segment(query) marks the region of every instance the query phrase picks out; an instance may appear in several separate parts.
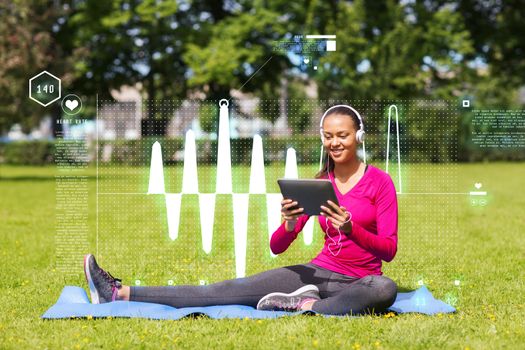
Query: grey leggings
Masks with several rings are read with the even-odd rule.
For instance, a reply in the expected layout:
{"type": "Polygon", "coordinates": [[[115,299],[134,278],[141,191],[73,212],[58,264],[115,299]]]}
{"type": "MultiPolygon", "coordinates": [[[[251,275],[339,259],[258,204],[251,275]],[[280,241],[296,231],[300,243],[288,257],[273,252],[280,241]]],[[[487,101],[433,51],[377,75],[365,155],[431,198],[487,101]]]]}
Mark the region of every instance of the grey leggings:
{"type": "Polygon", "coordinates": [[[290,293],[307,284],[313,284],[319,288],[321,300],[314,303],[312,310],[319,313],[332,315],[359,314],[378,312],[383,312],[394,303],[397,293],[397,284],[385,276],[371,275],[361,278],[352,277],[331,271],[310,263],[268,270],[248,277],[228,280],[208,285],[195,285],[142,287],[130,286],[130,300],[135,301],[165,304],[178,308],[216,305],[237,304],[246,305],[255,307],[260,299],[267,294],[274,292],[290,293]]]}

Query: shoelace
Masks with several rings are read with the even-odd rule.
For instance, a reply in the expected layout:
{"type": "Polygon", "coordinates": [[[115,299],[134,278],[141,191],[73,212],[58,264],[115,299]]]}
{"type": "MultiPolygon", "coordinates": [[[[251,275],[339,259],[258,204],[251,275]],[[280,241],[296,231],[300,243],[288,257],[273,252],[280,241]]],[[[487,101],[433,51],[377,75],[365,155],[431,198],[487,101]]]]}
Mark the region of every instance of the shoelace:
{"type": "Polygon", "coordinates": [[[109,272],[102,269],[100,269],[103,276],[112,286],[120,284],[121,281],[122,280],[114,277],[109,272]]]}
{"type": "Polygon", "coordinates": [[[123,280],[113,277],[109,272],[102,269],[100,269],[102,275],[109,284],[111,285],[112,289],[112,301],[118,300],[117,299],[118,291],[122,286],[121,281],[123,280]]]}
{"type": "Polygon", "coordinates": [[[295,311],[299,310],[301,305],[304,300],[292,298],[289,302],[277,302],[277,307],[285,311],[295,311]]]}
{"type": "Polygon", "coordinates": [[[297,311],[298,309],[298,304],[294,305],[288,304],[284,304],[280,303],[277,305],[280,310],[285,311],[297,311]]]}

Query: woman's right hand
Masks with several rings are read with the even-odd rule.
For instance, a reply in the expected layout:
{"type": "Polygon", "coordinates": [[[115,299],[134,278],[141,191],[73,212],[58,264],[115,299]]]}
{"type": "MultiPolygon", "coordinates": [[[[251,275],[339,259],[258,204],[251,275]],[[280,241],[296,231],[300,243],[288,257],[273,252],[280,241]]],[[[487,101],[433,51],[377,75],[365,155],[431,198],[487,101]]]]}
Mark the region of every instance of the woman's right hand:
{"type": "Polygon", "coordinates": [[[293,231],[296,222],[298,217],[302,216],[305,208],[297,208],[298,202],[294,201],[290,199],[283,199],[281,203],[282,208],[281,209],[282,216],[285,221],[286,229],[288,232],[293,231]]]}

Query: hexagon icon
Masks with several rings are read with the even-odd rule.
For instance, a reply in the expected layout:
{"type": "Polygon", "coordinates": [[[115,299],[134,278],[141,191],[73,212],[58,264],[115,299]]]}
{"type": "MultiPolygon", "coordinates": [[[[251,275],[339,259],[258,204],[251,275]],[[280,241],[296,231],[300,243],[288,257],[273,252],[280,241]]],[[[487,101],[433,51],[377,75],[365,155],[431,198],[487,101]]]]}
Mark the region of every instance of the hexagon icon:
{"type": "Polygon", "coordinates": [[[45,107],[58,100],[61,96],[61,80],[57,77],[47,71],[43,71],[37,75],[33,77],[29,80],[29,97],[36,102],[45,107]]]}

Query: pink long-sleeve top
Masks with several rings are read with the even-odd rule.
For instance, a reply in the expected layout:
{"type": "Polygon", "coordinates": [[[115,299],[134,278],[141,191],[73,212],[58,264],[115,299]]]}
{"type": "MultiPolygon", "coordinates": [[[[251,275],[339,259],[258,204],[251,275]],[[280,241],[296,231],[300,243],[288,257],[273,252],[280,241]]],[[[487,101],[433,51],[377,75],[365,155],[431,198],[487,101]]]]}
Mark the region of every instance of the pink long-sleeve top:
{"type": "MultiPolygon", "coordinates": [[[[376,167],[369,165],[363,176],[351,190],[344,194],[340,192],[334,181],[334,173],[330,173],[330,178],[340,205],[346,208],[352,215],[352,232],[347,236],[342,231],[341,248],[338,254],[334,256],[338,251],[332,240],[326,235],[327,227],[325,217],[319,215],[318,219],[325,236],[325,243],[323,249],[311,262],[316,265],[332,271],[359,278],[369,275],[381,275],[382,260],[389,262],[393,259],[397,251],[398,209],[396,192],[395,187],[389,175],[376,167]]],[[[310,216],[306,215],[299,216],[293,232],[286,232],[284,221],[273,234],[270,241],[270,248],[274,254],[284,253],[302,230],[310,216]]],[[[329,234],[334,240],[338,241],[338,231],[328,220],[329,234]]]]}

